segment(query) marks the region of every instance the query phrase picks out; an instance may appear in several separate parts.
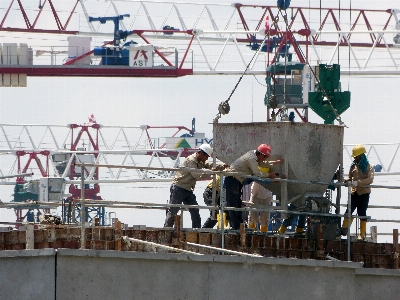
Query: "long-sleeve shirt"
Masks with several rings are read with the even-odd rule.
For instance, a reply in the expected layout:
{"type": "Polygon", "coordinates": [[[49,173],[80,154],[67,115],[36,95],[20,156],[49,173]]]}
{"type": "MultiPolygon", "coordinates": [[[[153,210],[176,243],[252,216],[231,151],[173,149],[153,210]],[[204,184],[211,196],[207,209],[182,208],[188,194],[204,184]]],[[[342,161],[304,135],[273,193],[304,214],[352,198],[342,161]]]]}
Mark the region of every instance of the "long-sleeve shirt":
{"type": "MultiPolygon", "coordinates": [[[[269,173],[263,173],[259,170],[258,166],[268,167],[272,166],[266,162],[259,163],[257,160],[257,157],[255,153],[255,150],[251,150],[240,157],[235,161],[231,164],[230,169],[233,171],[242,173],[246,175],[252,175],[260,177],[268,177],[269,173]]],[[[235,178],[241,182],[245,181],[243,180],[245,179],[239,176],[235,176],[235,178]]]]}
{"type": "Polygon", "coordinates": [[[272,192],[263,186],[256,182],[252,183],[251,194],[258,198],[262,199],[266,199],[272,197],[272,192]]]}
{"type": "MultiPolygon", "coordinates": [[[[211,174],[206,174],[194,171],[189,172],[185,171],[177,171],[173,180],[172,184],[176,185],[186,190],[193,191],[195,187],[197,179],[209,178],[211,174]]],[[[211,169],[213,166],[213,164],[209,162],[201,162],[197,161],[196,152],[187,157],[184,161],[181,166],[184,167],[198,169],[211,169]]],[[[221,166],[217,166],[217,169],[221,169],[221,166]]]]}
{"type": "Polygon", "coordinates": [[[354,166],[351,171],[350,169],[349,176],[350,177],[346,180],[353,181],[357,181],[357,187],[353,187],[351,188],[351,192],[352,194],[356,192],[357,190],[357,194],[360,195],[368,193],[371,193],[371,188],[369,187],[363,187],[363,186],[372,184],[373,183],[374,175],[374,169],[372,165],[370,164],[368,165],[366,173],[363,173],[356,163],[354,166]]]}

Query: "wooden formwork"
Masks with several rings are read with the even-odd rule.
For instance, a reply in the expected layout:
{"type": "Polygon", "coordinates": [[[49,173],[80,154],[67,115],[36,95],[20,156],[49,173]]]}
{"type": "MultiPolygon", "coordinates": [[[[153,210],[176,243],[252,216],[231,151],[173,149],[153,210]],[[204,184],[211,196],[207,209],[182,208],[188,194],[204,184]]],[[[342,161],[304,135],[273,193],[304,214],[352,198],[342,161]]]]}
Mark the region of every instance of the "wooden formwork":
{"type": "MultiPolygon", "coordinates": [[[[171,251],[161,249],[155,245],[148,245],[138,242],[127,242],[121,237],[126,237],[177,248],[202,254],[215,255],[221,251],[199,247],[194,244],[221,248],[222,237],[219,231],[213,230],[183,230],[179,228],[147,228],[143,226],[139,226],[123,229],[118,225],[113,227],[97,226],[86,228],[86,249],[103,250],[137,251],[142,252],[160,252],[171,251]],[[194,243],[190,246],[187,242],[194,243]]],[[[267,257],[274,257],[323,260],[329,258],[345,261],[347,260],[347,240],[320,240],[282,236],[275,236],[254,232],[245,232],[227,231],[224,235],[224,249],[259,255],[267,257]]],[[[399,247],[396,237],[392,245],[391,243],[351,242],[350,247],[351,261],[362,262],[365,268],[399,269],[399,247]]],[[[34,249],[53,248],[60,248],[79,249],[81,244],[80,237],[81,228],[59,225],[34,229],[34,249]]],[[[6,232],[0,232],[0,250],[22,250],[27,248],[27,231],[17,230],[6,232]]]]}

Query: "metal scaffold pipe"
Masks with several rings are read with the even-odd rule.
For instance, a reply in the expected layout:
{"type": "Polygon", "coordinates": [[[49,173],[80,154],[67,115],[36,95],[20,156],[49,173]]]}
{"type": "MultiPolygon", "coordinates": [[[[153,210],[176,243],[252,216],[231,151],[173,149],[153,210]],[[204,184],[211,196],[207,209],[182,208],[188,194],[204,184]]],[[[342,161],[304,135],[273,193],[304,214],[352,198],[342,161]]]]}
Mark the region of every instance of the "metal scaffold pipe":
{"type": "Polygon", "coordinates": [[[81,168],[81,249],[85,249],[86,248],[85,229],[86,222],[85,207],[85,191],[84,172],[84,165],[82,165],[81,168]]]}
{"type": "Polygon", "coordinates": [[[263,256],[256,254],[250,254],[226,249],[215,247],[203,245],[190,242],[181,242],[183,243],[191,246],[195,246],[201,248],[218,251],[223,252],[229,254],[244,256],[255,257],[263,257],[263,256]]]}
{"type": "Polygon", "coordinates": [[[121,238],[125,241],[127,241],[139,243],[151,246],[158,248],[169,250],[173,251],[178,252],[195,255],[204,255],[202,254],[190,251],[172,247],[159,244],[152,242],[145,241],[138,239],[132,238],[125,236],[124,236],[121,238]]]}

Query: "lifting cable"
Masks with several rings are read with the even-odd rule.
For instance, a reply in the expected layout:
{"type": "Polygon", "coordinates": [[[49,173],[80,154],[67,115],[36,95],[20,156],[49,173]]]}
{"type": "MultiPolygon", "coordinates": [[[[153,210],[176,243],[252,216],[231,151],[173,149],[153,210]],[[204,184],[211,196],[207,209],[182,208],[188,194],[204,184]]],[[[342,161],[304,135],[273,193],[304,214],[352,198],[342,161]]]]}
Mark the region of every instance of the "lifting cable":
{"type": "Polygon", "coordinates": [[[229,102],[233,94],[237,88],[243,77],[249,68],[254,59],[259,53],[261,50],[263,44],[264,44],[267,37],[266,35],[265,37],[259,48],[253,56],[252,58],[246,67],[244,71],[236,84],[228,98],[228,99],[223,102],[220,103],[218,107],[218,112],[215,119],[214,118],[214,123],[218,123],[218,119],[221,118],[222,113],[224,115],[229,113],[230,109],[229,102]]]}
{"type": "MultiPolygon", "coordinates": [[[[280,13],[283,18],[285,22],[285,30],[286,28],[285,35],[285,56],[284,54],[285,60],[284,74],[283,99],[283,105],[282,105],[280,110],[281,120],[286,121],[288,120],[286,104],[286,91],[287,71],[287,52],[288,54],[287,39],[288,25],[286,9],[284,16],[281,9],[279,9],[278,14],[280,13]]],[[[275,60],[275,67],[274,72],[275,70],[275,77],[276,75],[276,63],[277,59],[276,59],[275,60]]],[[[279,54],[277,52],[275,57],[277,58],[279,54]]],[[[274,95],[275,93],[275,83],[274,85],[274,95]]]]}
{"type": "MultiPolygon", "coordinates": [[[[274,77],[270,79],[274,81],[273,90],[273,94],[269,97],[268,102],[271,108],[272,108],[271,119],[272,121],[276,121],[276,117],[275,110],[278,106],[278,104],[276,96],[276,78],[275,80],[276,75],[277,65],[277,61],[279,57],[278,55],[279,55],[277,47],[275,47],[274,60],[274,77]]],[[[279,28],[277,24],[279,20],[279,10],[277,14],[277,15],[273,20],[273,24],[276,30],[279,28]]],[[[268,30],[268,36],[270,32],[268,30]]]]}
{"type": "MultiPolygon", "coordinates": [[[[348,75],[349,79],[348,81],[348,85],[347,89],[349,90],[350,86],[350,79],[351,75],[350,71],[351,65],[351,51],[349,46],[348,48],[348,62],[349,66],[348,69],[349,67],[348,75]]],[[[352,7],[351,0],[350,1],[350,24],[352,24],[352,18],[351,20],[352,14],[352,7]]]]}
{"type": "MultiPolygon", "coordinates": [[[[228,98],[228,99],[220,103],[218,107],[218,112],[213,122],[218,124],[218,120],[222,115],[228,114],[230,110],[229,102],[232,96],[236,90],[243,77],[249,68],[251,64],[255,58],[259,53],[267,38],[269,38],[269,32],[264,38],[259,48],[253,56],[249,63],[236,84],[228,98]]],[[[337,111],[333,106],[325,90],[308,61],[306,63],[309,67],[314,77],[317,82],[322,93],[324,98],[331,108],[335,115],[335,119],[338,121],[341,126],[347,127],[343,121],[342,121],[340,116],[337,111]]],[[[272,21],[276,28],[277,28],[276,22],[279,20],[279,13],[281,14],[284,20],[286,28],[286,33],[287,35],[288,24],[287,15],[285,9],[285,15],[283,15],[282,11],[283,10],[279,8],[277,15],[272,21]]],[[[305,56],[302,50],[299,46],[294,36],[292,34],[293,41],[296,47],[299,51],[302,57],[303,61],[305,61],[305,56]]],[[[286,78],[286,70],[287,58],[285,54],[285,80],[286,78]]],[[[275,65],[276,63],[278,53],[275,53],[275,65]]],[[[320,16],[321,14],[321,7],[320,8],[320,16]]],[[[321,0],[319,4],[321,5],[321,0]]],[[[284,49],[287,51],[287,48],[284,49]]]]}
{"type": "MultiPolygon", "coordinates": [[[[309,66],[310,70],[312,73],[320,88],[324,98],[330,106],[335,115],[335,119],[338,121],[341,126],[347,127],[343,121],[342,121],[340,116],[337,111],[333,106],[329,98],[328,97],[326,92],[321,83],[319,79],[316,75],[313,69],[307,60],[306,63],[309,66]]],[[[302,56],[302,58],[305,62],[305,57],[303,52],[301,48],[299,46],[297,42],[295,37],[292,35],[293,40],[297,49],[298,49],[302,56]]],[[[287,20],[288,19],[284,18],[286,25],[287,27],[287,20]]],[[[321,7],[320,9],[320,14],[321,12],[321,7]]]]}
{"type": "MultiPolygon", "coordinates": [[[[244,71],[233,89],[228,98],[228,99],[220,103],[218,107],[218,112],[213,122],[218,124],[218,119],[222,117],[221,116],[229,113],[230,109],[229,102],[232,96],[236,90],[243,77],[249,68],[256,56],[261,52],[262,48],[262,47],[267,39],[268,38],[269,40],[269,30],[268,33],[264,38],[258,49],[246,67],[244,71]]],[[[275,17],[272,22],[276,25],[275,17]]],[[[276,18],[278,18],[279,12],[278,13],[278,14],[276,18]]]]}

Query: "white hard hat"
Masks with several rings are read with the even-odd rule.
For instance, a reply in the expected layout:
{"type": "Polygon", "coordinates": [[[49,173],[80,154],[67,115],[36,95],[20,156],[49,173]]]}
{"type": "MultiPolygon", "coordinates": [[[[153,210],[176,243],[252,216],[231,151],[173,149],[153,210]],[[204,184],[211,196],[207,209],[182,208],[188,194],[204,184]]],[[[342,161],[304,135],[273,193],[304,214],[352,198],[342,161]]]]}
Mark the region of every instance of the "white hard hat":
{"type": "Polygon", "coordinates": [[[203,144],[198,148],[203,151],[211,157],[213,152],[213,151],[212,147],[208,144],[203,144]]]}

